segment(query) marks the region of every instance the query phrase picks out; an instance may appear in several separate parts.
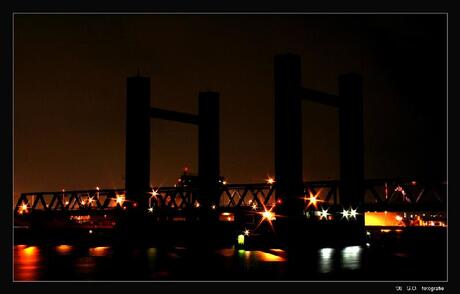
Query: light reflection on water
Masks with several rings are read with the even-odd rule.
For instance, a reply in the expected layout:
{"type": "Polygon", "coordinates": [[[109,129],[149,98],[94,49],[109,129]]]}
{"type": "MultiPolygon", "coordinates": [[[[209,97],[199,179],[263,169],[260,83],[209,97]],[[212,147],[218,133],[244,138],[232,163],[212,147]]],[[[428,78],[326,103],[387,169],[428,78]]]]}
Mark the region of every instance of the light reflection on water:
{"type": "Polygon", "coordinates": [[[94,273],[97,265],[96,260],[92,257],[84,256],[86,257],[78,257],[75,261],[75,270],[77,274],[81,274],[86,275],[94,273]]]}
{"type": "Polygon", "coordinates": [[[55,247],[56,252],[60,255],[69,255],[74,249],[74,247],[70,245],[63,245],[65,244],[56,246],[55,247]]]}
{"type": "Polygon", "coordinates": [[[93,247],[89,248],[89,252],[90,256],[100,256],[98,257],[108,256],[110,253],[111,255],[111,248],[106,246],[102,247],[102,246],[100,247],[93,247]]]}
{"type": "Polygon", "coordinates": [[[362,250],[361,246],[348,246],[350,247],[345,247],[341,252],[341,264],[344,269],[355,270],[360,268],[361,266],[362,250]]]}
{"type": "MultiPolygon", "coordinates": [[[[66,267],[69,274],[81,278],[90,278],[99,276],[102,268],[108,262],[114,266],[109,269],[115,271],[118,264],[114,260],[113,249],[108,246],[91,247],[84,250],[78,250],[78,246],[62,244],[54,247],[50,250],[36,246],[18,245],[14,246],[15,260],[15,280],[39,280],[44,277],[40,273],[44,270],[60,272],[60,269],[52,268],[53,263],[49,264],[46,260],[56,260],[66,267]]],[[[274,271],[282,271],[287,260],[286,251],[279,249],[271,249],[266,251],[226,248],[214,252],[223,259],[223,269],[232,271],[239,268],[246,272],[262,271],[270,268],[274,271]]],[[[342,248],[322,248],[316,251],[317,263],[316,271],[320,274],[327,274],[350,270],[354,271],[361,269],[364,250],[361,246],[351,246],[342,248]]],[[[144,249],[146,268],[151,274],[151,276],[159,279],[170,276],[174,273],[169,270],[168,264],[174,260],[182,260],[182,254],[178,255],[177,252],[186,252],[186,247],[178,251],[174,249],[165,251],[160,250],[154,247],[144,249]]]]}
{"type": "Polygon", "coordinates": [[[318,252],[318,272],[325,274],[341,270],[356,270],[361,269],[362,264],[362,260],[363,250],[361,246],[348,246],[340,250],[340,256],[337,256],[337,250],[333,248],[321,248],[318,252]],[[335,261],[340,258],[340,264],[336,265],[335,261]]]}
{"type": "Polygon", "coordinates": [[[265,251],[259,250],[229,249],[221,249],[216,252],[220,257],[215,260],[222,260],[218,263],[222,265],[221,270],[223,274],[227,273],[231,273],[235,279],[239,280],[244,279],[260,279],[260,277],[264,277],[264,279],[281,279],[286,273],[287,259],[284,257],[286,253],[282,250],[269,250],[265,251]]]}
{"type": "Polygon", "coordinates": [[[80,256],[76,257],[73,267],[77,276],[86,278],[90,278],[94,275],[101,274],[97,271],[100,271],[101,263],[101,258],[107,258],[111,256],[112,252],[111,247],[105,246],[99,246],[97,247],[90,247],[88,250],[88,255],[80,256]]]}
{"type": "Polygon", "coordinates": [[[42,266],[43,257],[39,248],[35,246],[19,245],[14,247],[14,280],[38,280],[40,277],[40,271],[43,265],[42,266]]]}
{"type": "Polygon", "coordinates": [[[261,251],[256,250],[254,251],[246,251],[245,254],[245,259],[249,262],[285,262],[286,260],[285,258],[269,253],[261,251]]]}
{"type": "MultiPolygon", "coordinates": [[[[255,262],[285,262],[286,259],[278,255],[273,254],[266,252],[258,250],[247,250],[239,249],[237,252],[238,256],[248,263],[255,262]]],[[[235,255],[236,251],[235,249],[221,249],[216,252],[222,256],[226,257],[230,257],[235,255]]],[[[277,249],[275,252],[285,253],[284,251],[277,249]]]]}
{"type": "Polygon", "coordinates": [[[319,250],[319,252],[318,271],[321,273],[327,273],[332,272],[333,268],[333,257],[335,250],[332,248],[323,248],[319,250]]]}
{"type": "Polygon", "coordinates": [[[420,242],[438,237],[445,231],[413,232],[408,237],[404,235],[393,238],[379,229],[372,234],[374,238],[361,246],[317,248],[307,248],[292,263],[287,261],[289,254],[281,249],[253,250],[235,249],[207,250],[197,250],[184,247],[157,247],[130,249],[120,249],[106,246],[88,247],[79,244],[41,245],[22,244],[14,246],[14,280],[42,280],[46,281],[67,280],[100,280],[104,281],[123,280],[271,280],[279,279],[284,280],[288,279],[308,280],[328,278],[339,279],[384,279],[391,280],[421,278],[442,280],[445,276],[445,261],[446,253],[442,248],[445,244],[441,242],[420,242]]]}

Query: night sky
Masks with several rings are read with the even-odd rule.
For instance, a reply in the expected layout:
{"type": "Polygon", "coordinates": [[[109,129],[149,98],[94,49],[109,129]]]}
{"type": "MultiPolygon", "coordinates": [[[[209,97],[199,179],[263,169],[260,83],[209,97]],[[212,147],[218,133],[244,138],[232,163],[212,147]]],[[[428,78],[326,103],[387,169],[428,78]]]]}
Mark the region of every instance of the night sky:
{"type": "MultiPolygon", "coordinates": [[[[151,106],[197,114],[199,91],[212,90],[221,92],[221,175],[228,177],[230,183],[247,183],[262,182],[269,175],[274,175],[273,106],[273,55],[280,53],[292,52],[302,55],[303,87],[337,94],[337,75],[353,71],[362,74],[364,83],[365,171],[367,178],[408,176],[445,178],[446,158],[446,15],[310,15],[14,15],[14,197],[23,192],[124,187],[126,78],[137,73],[151,77],[151,106]]],[[[304,180],[339,179],[337,110],[310,102],[303,102],[303,120],[304,180]]],[[[197,172],[197,130],[196,126],[152,119],[151,185],[172,186],[185,166],[197,172]]]]}

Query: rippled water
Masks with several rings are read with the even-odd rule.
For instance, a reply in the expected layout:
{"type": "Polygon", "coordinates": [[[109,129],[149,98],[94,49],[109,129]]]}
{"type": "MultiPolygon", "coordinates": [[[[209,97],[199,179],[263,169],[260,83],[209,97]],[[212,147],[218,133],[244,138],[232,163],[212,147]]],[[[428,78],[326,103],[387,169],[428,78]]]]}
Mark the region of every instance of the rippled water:
{"type": "Polygon", "coordinates": [[[384,236],[373,243],[368,243],[363,246],[331,247],[308,249],[303,259],[289,261],[287,253],[281,249],[275,248],[264,250],[247,250],[228,248],[209,251],[192,250],[179,246],[169,249],[152,247],[117,250],[110,246],[87,247],[73,244],[41,245],[18,244],[14,246],[14,279],[23,281],[40,280],[101,280],[105,281],[122,280],[332,280],[446,280],[446,254],[442,240],[419,243],[416,238],[409,242],[402,242],[396,233],[391,242],[385,242],[384,236]]]}
{"type": "MultiPolygon", "coordinates": [[[[30,246],[23,244],[14,246],[14,258],[15,266],[14,270],[15,280],[75,280],[98,279],[118,280],[124,277],[130,280],[136,277],[128,273],[124,276],[127,265],[134,273],[142,269],[143,273],[137,277],[143,279],[147,278],[154,279],[170,279],[176,277],[185,277],[186,268],[202,271],[203,264],[209,264],[209,260],[200,260],[188,253],[186,248],[179,247],[169,250],[163,250],[154,247],[123,252],[121,256],[117,256],[112,247],[108,246],[89,247],[84,249],[74,245],[63,244],[51,247],[45,246],[30,246]],[[181,263],[182,270],[178,271],[174,270],[181,263]]],[[[270,266],[271,271],[281,273],[286,261],[284,250],[276,250],[269,252],[255,250],[251,251],[228,248],[214,251],[209,255],[222,266],[222,273],[231,271],[237,268],[243,271],[260,271],[266,266],[270,266]]],[[[203,275],[200,279],[207,279],[203,275]]]]}

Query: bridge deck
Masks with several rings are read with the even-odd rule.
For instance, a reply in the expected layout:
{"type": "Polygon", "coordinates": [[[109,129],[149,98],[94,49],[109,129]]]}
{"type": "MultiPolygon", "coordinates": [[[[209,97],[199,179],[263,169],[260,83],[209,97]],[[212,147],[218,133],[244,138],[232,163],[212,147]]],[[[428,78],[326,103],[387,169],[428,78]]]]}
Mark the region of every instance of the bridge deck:
{"type": "MultiPolygon", "coordinates": [[[[370,210],[374,211],[393,210],[414,210],[435,209],[446,210],[447,190],[446,183],[439,182],[417,181],[410,179],[394,179],[379,179],[367,180],[364,184],[365,191],[363,202],[356,204],[358,211],[370,210]]],[[[14,209],[16,215],[21,215],[35,211],[43,211],[54,212],[63,211],[82,212],[94,214],[113,210],[133,208],[138,204],[126,198],[124,189],[98,189],[94,190],[39,192],[22,193],[14,209]]],[[[235,184],[221,185],[217,199],[207,209],[219,212],[227,211],[248,210],[260,211],[277,205],[281,205],[285,199],[278,194],[276,184],[258,183],[260,184],[235,184]]],[[[148,201],[149,212],[172,211],[180,215],[190,212],[204,209],[200,202],[200,190],[195,187],[160,187],[151,191],[148,201]]],[[[305,211],[312,208],[340,207],[340,181],[315,181],[304,183],[305,211]]]]}

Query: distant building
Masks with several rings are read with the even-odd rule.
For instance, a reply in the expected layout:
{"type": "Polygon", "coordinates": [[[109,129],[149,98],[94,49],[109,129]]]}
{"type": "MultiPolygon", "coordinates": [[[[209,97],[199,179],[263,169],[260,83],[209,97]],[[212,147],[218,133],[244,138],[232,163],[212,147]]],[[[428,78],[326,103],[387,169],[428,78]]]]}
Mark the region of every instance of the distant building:
{"type": "MultiPolygon", "coordinates": [[[[196,174],[190,173],[188,168],[186,167],[184,170],[183,174],[178,179],[177,183],[174,187],[181,187],[185,188],[186,187],[191,188],[200,186],[199,185],[199,176],[196,174]]],[[[220,185],[224,185],[227,183],[224,177],[220,176],[219,175],[218,181],[220,185]]]]}

